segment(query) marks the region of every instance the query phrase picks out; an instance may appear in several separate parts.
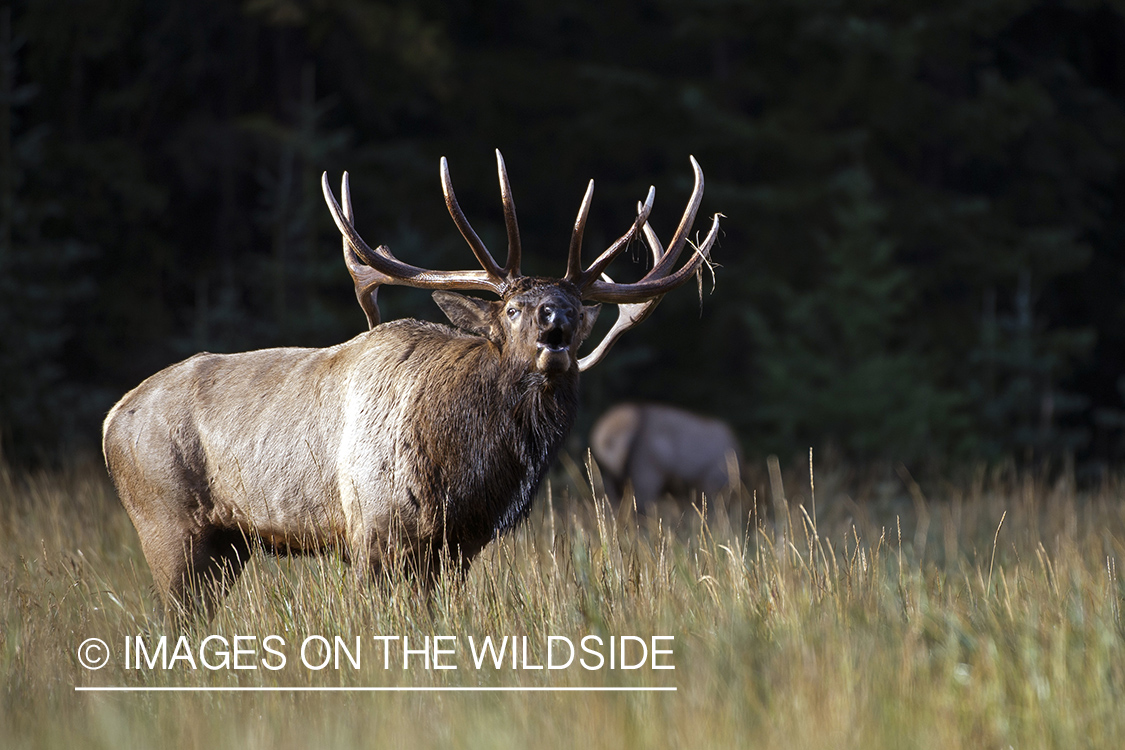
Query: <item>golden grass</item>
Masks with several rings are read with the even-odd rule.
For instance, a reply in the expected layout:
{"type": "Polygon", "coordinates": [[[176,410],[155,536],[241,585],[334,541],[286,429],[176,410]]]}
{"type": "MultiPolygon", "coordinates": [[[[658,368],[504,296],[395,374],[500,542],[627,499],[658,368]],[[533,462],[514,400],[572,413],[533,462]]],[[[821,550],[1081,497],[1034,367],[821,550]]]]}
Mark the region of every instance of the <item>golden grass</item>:
{"type": "Polygon", "coordinates": [[[1011,471],[973,476],[926,498],[911,480],[861,489],[841,472],[818,472],[814,505],[806,467],[776,519],[748,513],[750,502],[702,519],[690,511],[656,524],[594,511],[590,492],[556,480],[529,523],[485,552],[464,582],[426,595],[401,577],[359,586],[337,558],[254,559],[215,620],[186,635],[193,646],[209,635],[280,635],[287,643],[284,669],[127,669],[121,655],[126,637],[177,639],[158,614],[137,537],[99,466],[22,477],[0,467],[0,668],[6,679],[0,702],[0,743],[5,747],[408,747],[643,746],[839,748],[1125,747],[1125,644],[1117,566],[1125,544],[1125,495],[1117,482],[1080,493],[1067,478],[1051,483],[1011,471]],[[623,670],[473,668],[467,637],[528,636],[530,663],[544,664],[547,636],[566,636],[576,644],[588,633],[603,637],[674,635],[673,670],[623,670]],[[676,692],[544,692],[90,693],[75,686],[676,687],[676,692]],[[457,637],[456,670],[402,669],[398,650],[388,671],[376,635],[457,637]],[[298,662],[299,643],[310,634],[362,640],[362,666],[314,671],[298,662]],[[78,663],[78,646],[88,637],[103,638],[114,653],[106,668],[89,672],[78,663]]]}

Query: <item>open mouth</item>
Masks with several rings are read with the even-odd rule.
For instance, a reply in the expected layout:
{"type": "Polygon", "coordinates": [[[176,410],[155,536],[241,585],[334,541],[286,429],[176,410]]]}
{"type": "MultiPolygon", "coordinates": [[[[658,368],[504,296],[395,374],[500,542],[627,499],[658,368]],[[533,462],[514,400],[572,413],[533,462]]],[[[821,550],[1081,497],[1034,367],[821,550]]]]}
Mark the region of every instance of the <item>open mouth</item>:
{"type": "Polygon", "coordinates": [[[571,341],[571,334],[567,331],[561,328],[553,328],[544,332],[539,336],[537,344],[540,349],[545,349],[552,352],[560,352],[569,349],[571,341]]]}

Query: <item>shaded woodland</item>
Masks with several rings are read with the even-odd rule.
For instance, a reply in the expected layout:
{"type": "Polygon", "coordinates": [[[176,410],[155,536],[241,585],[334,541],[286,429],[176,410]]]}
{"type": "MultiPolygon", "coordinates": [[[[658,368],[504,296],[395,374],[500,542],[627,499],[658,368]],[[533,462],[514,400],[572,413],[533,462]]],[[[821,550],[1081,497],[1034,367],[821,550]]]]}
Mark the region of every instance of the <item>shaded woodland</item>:
{"type": "MultiPolygon", "coordinates": [[[[571,225],[588,178],[597,182],[586,247],[603,247],[626,229],[649,183],[658,187],[652,225],[667,238],[690,192],[689,153],[699,159],[707,178],[703,212],[725,214],[714,277],[673,294],[584,381],[583,428],[608,404],[625,397],[667,401],[728,418],[751,456],[829,446],[851,460],[1036,460],[1072,456],[1092,468],[1125,458],[1125,5],[1119,3],[964,0],[878,2],[827,0],[372,2],[353,0],[17,0],[0,11],[0,443],[8,460],[37,460],[97,449],[101,419],[117,397],[155,371],[194,352],[337,343],[365,329],[319,187],[320,172],[351,172],[359,231],[410,263],[435,268],[472,268],[473,258],[444,210],[438,177],[438,157],[447,155],[461,204],[487,245],[501,248],[504,234],[492,149],[502,149],[512,181],[529,273],[561,274],[571,225]]],[[[380,296],[383,317],[442,317],[425,292],[393,288],[380,296]]],[[[645,255],[638,246],[634,266],[618,261],[615,279],[642,276],[645,255]]]]}

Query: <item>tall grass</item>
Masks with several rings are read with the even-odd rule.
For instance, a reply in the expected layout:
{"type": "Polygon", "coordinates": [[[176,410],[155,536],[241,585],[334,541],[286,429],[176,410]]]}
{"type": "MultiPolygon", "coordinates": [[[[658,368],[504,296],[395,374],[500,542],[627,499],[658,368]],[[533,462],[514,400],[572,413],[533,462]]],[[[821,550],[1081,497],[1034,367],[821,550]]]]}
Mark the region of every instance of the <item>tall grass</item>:
{"type": "Polygon", "coordinates": [[[463,583],[448,582],[428,595],[401,576],[361,585],[338,558],[254,558],[214,621],[186,634],[193,645],[209,635],[252,635],[260,639],[274,633],[286,640],[284,669],[127,669],[121,654],[126,637],[177,638],[160,616],[137,537],[99,466],[25,476],[0,467],[0,592],[0,745],[7,747],[239,747],[380,746],[721,746],[827,748],[1125,747],[1125,645],[1117,564],[1125,544],[1125,497],[1118,482],[1080,493],[1066,476],[1056,482],[1008,471],[978,474],[925,494],[906,474],[894,484],[860,483],[840,470],[817,472],[815,487],[806,467],[781,480],[779,471],[753,493],[774,498],[770,512],[754,511],[753,494],[725,509],[674,509],[657,519],[618,518],[590,489],[556,478],[530,522],[486,550],[463,583]],[[543,665],[548,636],[566,636],[576,644],[586,636],[672,635],[672,670],[629,670],[473,668],[467,637],[527,636],[529,663],[543,665]],[[676,687],[676,692],[284,692],[262,693],[76,692],[75,686],[676,687]],[[395,650],[388,670],[375,635],[409,636],[412,649],[427,636],[457,636],[456,670],[426,670],[419,655],[405,671],[395,650]],[[362,641],[362,666],[309,670],[297,658],[299,643],[310,634],[362,641]],[[104,638],[115,653],[106,668],[91,672],[78,663],[78,646],[88,637],[104,638]]]}

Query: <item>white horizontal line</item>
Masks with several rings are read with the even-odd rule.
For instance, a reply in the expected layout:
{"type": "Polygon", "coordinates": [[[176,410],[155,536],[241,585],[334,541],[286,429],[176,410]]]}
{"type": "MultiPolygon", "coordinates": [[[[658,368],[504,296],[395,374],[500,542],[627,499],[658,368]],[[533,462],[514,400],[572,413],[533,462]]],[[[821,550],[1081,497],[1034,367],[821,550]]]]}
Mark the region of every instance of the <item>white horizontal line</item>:
{"type": "Polygon", "coordinates": [[[418,687],[364,686],[353,687],[269,686],[172,686],[146,687],[116,686],[75,686],[75,692],[675,692],[678,688],[674,686],[668,687],[557,687],[535,686],[524,687],[506,686],[448,686],[418,687]]]}

